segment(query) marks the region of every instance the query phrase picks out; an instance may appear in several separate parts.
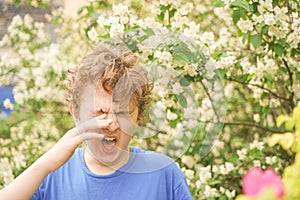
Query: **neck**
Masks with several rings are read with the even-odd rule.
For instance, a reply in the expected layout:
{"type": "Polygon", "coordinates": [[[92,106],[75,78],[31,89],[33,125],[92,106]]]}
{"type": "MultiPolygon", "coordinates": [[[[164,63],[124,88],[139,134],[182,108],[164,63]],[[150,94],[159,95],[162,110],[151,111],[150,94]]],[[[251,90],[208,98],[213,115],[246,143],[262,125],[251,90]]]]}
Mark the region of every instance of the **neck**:
{"type": "Polygon", "coordinates": [[[95,174],[102,175],[106,175],[111,174],[113,173],[124,165],[129,161],[131,153],[130,154],[130,149],[128,146],[128,151],[123,152],[124,155],[123,156],[119,156],[121,157],[116,163],[112,164],[106,164],[96,159],[85,149],[84,150],[83,157],[85,164],[89,171],[90,171],[95,174]]]}

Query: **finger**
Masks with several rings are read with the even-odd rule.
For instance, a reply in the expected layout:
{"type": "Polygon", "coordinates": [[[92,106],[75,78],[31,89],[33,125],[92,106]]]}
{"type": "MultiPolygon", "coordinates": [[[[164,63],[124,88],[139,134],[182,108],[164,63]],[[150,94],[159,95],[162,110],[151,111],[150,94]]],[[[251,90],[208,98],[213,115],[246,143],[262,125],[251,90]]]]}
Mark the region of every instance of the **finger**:
{"type": "Polygon", "coordinates": [[[76,146],[77,146],[84,142],[85,141],[95,139],[101,140],[105,137],[103,136],[105,135],[94,132],[85,132],[81,134],[79,134],[74,138],[75,140],[76,146]]]}
{"type": "Polygon", "coordinates": [[[112,123],[112,119],[99,119],[97,117],[82,123],[76,126],[76,127],[78,134],[84,133],[85,132],[89,132],[91,130],[95,130],[99,129],[106,128],[112,123]]]}
{"type": "Polygon", "coordinates": [[[98,116],[95,117],[98,119],[103,119],[108,115],[104,113],[105,114],[102,114],[98,116]]]}
{"type": "Polygon", "coordinates": [[[79,136],[81,139],[83,141],[95,139],[100,139],[101,141],[104,137],[104,135],[100,133],[92,132],[86,132],[79,135],[79,136]]]}

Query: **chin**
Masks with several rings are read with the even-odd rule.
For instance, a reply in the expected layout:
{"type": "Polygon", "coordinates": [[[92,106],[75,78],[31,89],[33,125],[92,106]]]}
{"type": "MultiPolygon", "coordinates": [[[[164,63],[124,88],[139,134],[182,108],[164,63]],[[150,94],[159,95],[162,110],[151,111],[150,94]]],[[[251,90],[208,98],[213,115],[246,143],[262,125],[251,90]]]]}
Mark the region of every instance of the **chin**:
{"type": "Polygon", "coordinates": [[[101,142],[97,141],[87,141],[86,144],[87,145],[87,149],[93,158],[95,159],[104,165],[108,166],[112,166],[120,164],[122,164],[123,160],[127,158],[126,157],[127,147],[122,148],[117,146],[111,149],[105,149],[101,142]]]}

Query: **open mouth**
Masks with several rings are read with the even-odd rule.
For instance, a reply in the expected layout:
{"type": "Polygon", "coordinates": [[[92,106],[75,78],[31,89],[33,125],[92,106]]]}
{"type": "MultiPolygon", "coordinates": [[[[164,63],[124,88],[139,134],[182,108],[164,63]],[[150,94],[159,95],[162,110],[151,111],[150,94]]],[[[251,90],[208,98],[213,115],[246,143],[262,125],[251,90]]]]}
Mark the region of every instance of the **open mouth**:
{"type": "Polygon", "coordinates": [[[105,136],[102,141],[103,147],[106,153],[110,153],[111,152],[115,149],[117,142],[117,138],[112,136],[113,137],[109,137],[105,136]]]}

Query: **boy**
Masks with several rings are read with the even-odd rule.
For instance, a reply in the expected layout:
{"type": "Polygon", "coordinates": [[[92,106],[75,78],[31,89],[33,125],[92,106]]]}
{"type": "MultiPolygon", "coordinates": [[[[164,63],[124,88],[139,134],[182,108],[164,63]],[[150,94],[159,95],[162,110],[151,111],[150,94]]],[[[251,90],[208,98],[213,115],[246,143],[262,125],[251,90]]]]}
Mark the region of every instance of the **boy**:
{"type": "Polygon", "coordinates": [[[135,66],[136,58],[134,54],[119,45],[111,46],[99,45],[84,57],[76,69],[68,71],[67,94],[70,110],[76,124],[76,127],[68,131],[57,143],[11,183],[0,192],[0,199],[23,199],[88,200],[101,199],[144,200],[192,200],[184,175],[175,163],[169,157],[152,152],[129,146],[132,135],[145,108],[149,102],[152,86],[148,82],[145,72],[135,66]],[[83,148],[76,148],[83,142],[87,145],[83,148]]]}

